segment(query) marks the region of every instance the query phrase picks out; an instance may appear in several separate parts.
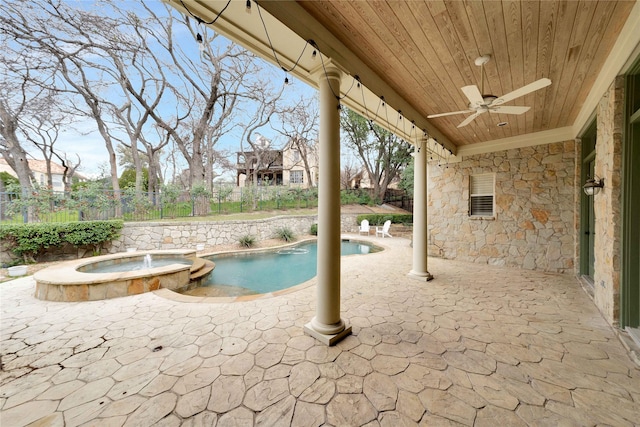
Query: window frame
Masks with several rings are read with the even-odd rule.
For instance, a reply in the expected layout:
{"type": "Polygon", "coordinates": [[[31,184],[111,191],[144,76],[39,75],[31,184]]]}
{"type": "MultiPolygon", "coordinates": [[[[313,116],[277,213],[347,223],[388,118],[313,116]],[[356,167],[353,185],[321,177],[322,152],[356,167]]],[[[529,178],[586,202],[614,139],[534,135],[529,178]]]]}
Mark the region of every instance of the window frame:
{"type": "Polygon", "coordinates": [[[289,180],[290,184],[304,184],[304,171],[302,170],[291,170],[290,173],[289,180]],[[299,181],[298,179],[294,180],[294,176],[298,176],[299,174],[299,181]]]}
{"type": "Polygon", "coordinates": [[[469,217],[476,218],[488,217],[495,218],[495,173],[480,173],[478,174],[473,174],[469,176],[469,202],[468,213],[469,217]],[[478,207],[476,207],[475,211],[480,210],[477,214],[474,211],[474,200],[481,197],[491,197],[491,211],[489,214],[486,210],[482,210],[478,207]],[[479,186],[484,187],[489,186],[488,182],[476,182],[481,179],[485,180],[490,179],[491,192],[482,192],[474,193],[474,188],[479,186]]]}

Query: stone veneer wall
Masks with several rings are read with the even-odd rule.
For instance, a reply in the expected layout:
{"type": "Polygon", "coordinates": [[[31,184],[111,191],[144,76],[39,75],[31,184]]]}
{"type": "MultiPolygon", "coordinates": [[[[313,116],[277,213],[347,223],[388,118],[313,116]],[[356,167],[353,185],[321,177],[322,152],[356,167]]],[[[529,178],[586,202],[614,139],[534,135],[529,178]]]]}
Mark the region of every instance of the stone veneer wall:
{"type": "MultiPolygon", "coordinates": [[[[309,216],[285,216],[256,220],[232,221],[202,221],[178,223],[174,222],[158,223],[125,223],[120,239],[114,241],[108,251],[110,253],[121,252],[130,247],[134,247],[140,250],[163,249],[179,249],[194,248],[197,244],[201,243],[207,246],[237,244],[240,236],[253,235],[258,241],[274,238],[276,229],[283,227],[289,227],[297,236],[308,235],[312,224],[317,223],[317,215],[309,216]]],[[[357,230],[356,215],[341,215],[341,231],[346,232],[357,230]]]]}
{"type": "Polygon", "coordinates": [[[604,180],[605,185],[601,192],[594,197],[595,232],[594,251],[595,258],[594,273],[594,302],[610,323],[616,325],[619,319],[620,283],[620,261],[621,205],[621,179],[622,147],[624,124],[624,76],[618,76],[600,101],[597,110],[597,129],[595,175],[604,180]]]}
{"type": "Polygon", "coordinates": [[[428,166],[428,199],[429,255],[474,262],[564,273],[574,273],[575,204],[574,199],[575,141],[568,141],[464,157],[461,162],[441,166],[431,161],[428,166]],[[469,175],[495,173],[495,217],[469,217],[469,175]]]}

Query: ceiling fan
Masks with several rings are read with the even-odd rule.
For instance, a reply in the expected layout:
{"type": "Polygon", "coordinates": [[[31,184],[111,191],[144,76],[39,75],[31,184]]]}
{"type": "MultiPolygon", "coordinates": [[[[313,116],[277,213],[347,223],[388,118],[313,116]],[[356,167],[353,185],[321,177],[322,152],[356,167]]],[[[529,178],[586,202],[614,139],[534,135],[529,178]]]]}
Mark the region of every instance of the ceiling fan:
{"type": "Polygon", "coordinates": [[[478,116],[487,112],[499,114],[514,114],[519,115],[528,111],[531,107],[523,106],[504,106],[503,104],[512,100],[548,86],[552,83],[550,79],[546,78],[540,79],[504,95],[500,97],[484,94],[484,66],[490,59],[490,55],[484,55],[475,59],[475,65],[481,67],[481,90],[475,85],[464,86],[461,89],[469,101],[468,109],[459,111],[428,115],[427,118],[433,118],[466,113],[474,113],[461,122],[457,127],[460,128],[465,126],[472,122],[478,116]]]}

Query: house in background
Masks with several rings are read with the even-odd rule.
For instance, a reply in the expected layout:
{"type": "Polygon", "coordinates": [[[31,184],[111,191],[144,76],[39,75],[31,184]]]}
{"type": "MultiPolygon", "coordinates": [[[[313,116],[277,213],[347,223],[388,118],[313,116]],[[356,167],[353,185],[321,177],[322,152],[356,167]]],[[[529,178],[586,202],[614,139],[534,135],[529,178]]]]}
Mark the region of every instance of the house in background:
{"type": "Polygon", "coordinates": [[[257,185],[282,185],[303,188],[315,187],[318,174],[318,161],[315,146],[309,147],[304,154],[292,139],[281,149],[270,149],[270,141],[263,136],[258,135],[255,146],[257,150],[251,151],[237,152],[237,186],[246,187],[253,179],[254,173],[257,169],[257,185]],[[309,182],[304,162],[305,153],[311,175],[311,182],[309,182]]]}
{"type": "MultiPolygon", "coordinates": [[[[46,160],[28,159],[28,165],[34,177],[34,184],[44,188],[48,185],[46,160]]],[[[63,166],[55,162],[51,161],[52,186],[51,191],[61,192],[65,191],[63,179],[65,171],[63,166]]],[[[3,158],[0,158],[0,172],[6,172],[17,178],[17,174],[8,164],[3,158]]],[[[68,179],[75,178],[81,181],[85,181],[87,178],[83,175],[77,172],[76,172],[68,179]]]]}

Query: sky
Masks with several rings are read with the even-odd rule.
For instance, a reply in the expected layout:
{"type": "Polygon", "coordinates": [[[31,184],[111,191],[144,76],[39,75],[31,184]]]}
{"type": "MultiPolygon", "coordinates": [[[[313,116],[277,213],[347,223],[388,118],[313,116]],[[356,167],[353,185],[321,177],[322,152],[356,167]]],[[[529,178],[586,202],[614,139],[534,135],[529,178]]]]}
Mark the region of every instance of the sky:
{"type": "MultiPolygon", "coordinates": [[[[83,123],[77,123],[63,131],[55,145],[58,150],[67,154],[68,158],[75,163],[77,159],[76,154],[80,157],[82,163],[79,172],[90,178],[98,178],[105,170],[109,171],[108,154],[104,141],[96,129],[95,122],[89,120],[83,123]]],[[[305,83],[289,76],[290,83],[285,90],[283,97],[295,102],[302,94],[306,98],[315,96],[317,91],[305,83]]],[[[225,150],[231,153],[229,160],[235,163],[236,159],[235,153],[240,150],[240,140],[242,136],[242,129],[236,128],[224,136],[215,148],[219,150],[225,150]]],[[[258,133],[277,143],[282,138],[278,133],[267,126],[258,133]]],[[[235,180],[235,174],[228,172],[218,179],[235,180]]],[[[35,148],[28,151],[36,158],[41,159],[43,155],[35,148]]],[[[265,61],[265,67],[276,68],[265,61]]],[[[123,169],[119,167],[119,174],[123,169]]],[[[169,172],[165,176],[172,176],[169,172]]],[[[186,167],[186,160],[183,165],[186,167]]]]}
{"type": "MultiPolygon", "coordinates": [[[[81,159],[81,166],[77,171],[90,178],[95,178],[105,174],[109,170],[108,159],[108,153],[103,140],[98,132],[94,121],[88,120],[65,127],[55,144],[57,150],[66,154],[68,159],[75,163],[78,155],[81,159]]],[[[307,99],[316,97],[316,90],[305,83],[288,75],[290,84],[286,86],[283,96],[286,100],[293,102],[303,97],[307,99]]],[[[224,150],[230,153],[229,160],[235,163],[235,152],[239,151],[242,134],[242,129],[235,128],[220,140],[215,148],[220,151],[224,150]]],[[[258,132],[274,142],[274,146],[283,145],[282,137],[268,126],[258,132]]],[[[260,59],[265,69],[276,78],[280,78],[284,81],[284,73],[269,62],[260,59]]],[[[186,33],[185,42],[187,43],[193,40],[193,54],[198,55],[197,43],[191,34],[186,33]]],[[[42,155],[37,148],[27,150],[34,157],[40,159],[42,155]]],[[[235,180],[235,173],[231,172],[223,176],[224,179],[235,180]]],[[[164,7],[161,2],[147,2],[153,6],[164,7]]],[[[171,177],[172,171],[165,171],[165,176],[171,177]]],[[[133,2],[123,2],[123,4],[133,5],[133,2]]],[[[93,2],[86,2],[87,8],[93,2]]],[[[119,167],[119,175],[123,169],[119,167]]],[[[183,168],[187,166],[184,160],[183,168]]]]}

